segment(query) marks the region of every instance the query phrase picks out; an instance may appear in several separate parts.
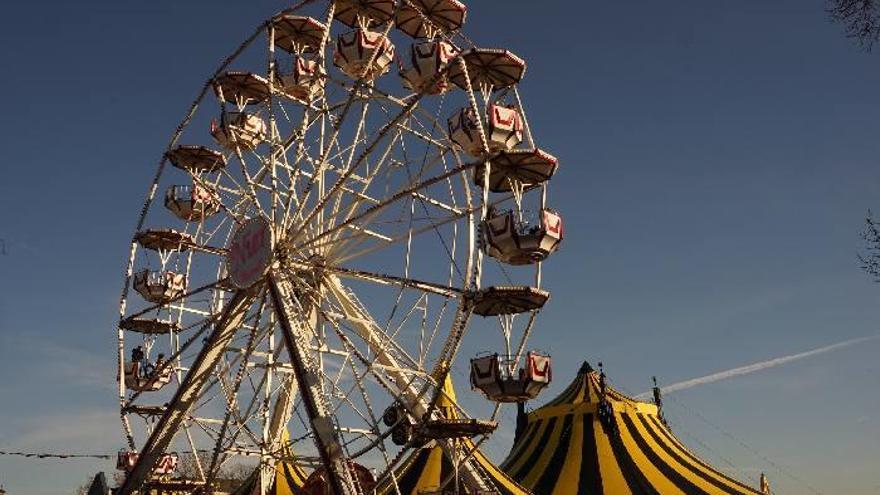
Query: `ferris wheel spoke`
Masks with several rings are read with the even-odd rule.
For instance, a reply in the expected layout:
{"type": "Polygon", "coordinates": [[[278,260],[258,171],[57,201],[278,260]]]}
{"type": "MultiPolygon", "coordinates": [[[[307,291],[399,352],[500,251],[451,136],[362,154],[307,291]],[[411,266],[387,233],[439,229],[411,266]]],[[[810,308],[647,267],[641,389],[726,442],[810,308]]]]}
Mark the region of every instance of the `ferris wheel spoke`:
{"type": "MultiPolygon", "coordinates": [[[[354,195],[356,203],[360,201],[375,201],[365,193],[373,179],[391,152],[398,136],[387,146],[378,163],[372,166],[373,171],[369,176],[365,177],[358,176],[351,165],[356,150],[362,134],[364,121],[368,107],[364,103],[356,134],[351,145],[338,150],[335,155],[327,157],[326,153],[323,161],[325,170],[338,174],[337,185],[317,201],[319,205],[325,204],[336,194],[336,200],[334,204],[329,222],[332,226],[342,202],[342,196],[346,193],[354,195]],[[333,160],[343,157],[344,153],[348,154],[342,167],[338,169],[332,165],[333,160]],[[360,185],[361,191],[356,191],[360,185]]],[[[316,170],[321,165],[316,165],[316,170]]]]}
{"type": "MultiPolygon", "coordinates": [[[[302,215],[306,200],[310,194],[319,177],[323,176],[324,167],[327,165],[328,156],[332,148],[336,143],[342,128],[342,124],[345,120],[352,106],[357,98],[357,92],[351,90],[342,108],[339,116],[337,122],[332,125],[333,129],[329,140],[326,144],[326,149],[321,151],[321,156],[316,167],[315,166],[313,177],[308,180],[303,189],[302,196],[303,200],[297,208],[292,218],[297,219],[302,215]]],[[[306,225],[309,221],[303,221],[300,225],[306,225]]]]}
{"type": "MultiPolygon", "coordinates": [[[[414,229],[410,232],[404,232],[393,237],[392,240],[385,244],[369,246],[358,251],[354,252],[342,253],[334,258],[337,263],[343,264],[372,253],[378,250],[385,249],[390,245],[405,242],[411,235],[415,237],[424,233],[460,220],[467,216],[477,212],[483,207],[480,206],[459,209],[456,213],[438,219],[432,222],[432,224],[414,229]]],[[[500,195],[489,202],[489,208],[499,207],[513,199],[513,195],[509,193],[500,195]]],[[[353,235],[348,237],[337,240],[332,242],[344,242],[356,239],[364,240],[364,235],[353,235]]],[[[323,244],[332,244],[331,241],[324,240],[323,244]]]]}
{"type": "MultiPolygon", "coordinates": [[[[210,402],[214,398],[208,395],[217,386],[222,386],[223,374],[215,374],[209,378],[202,390],[198,395],[198,400],[203,401],[196,407],[200,407],[210,402]]],[[[247,362],[246,353],[246,349],[242,350],[228,345],[224,352],[233,352],[237,354],[228,365],[233,366],[237,364],[241,361],[247,362]]],[[[274,329],[268,325],[259,335],[258,340],[265,339],[268,333],[274,329]]],[[[272,358],[277,360],[280,350],[276,350],[272,358]]],[[[239,325],[239,329],[248,329],[247,325],[243,323],[239,325]]],[[[258,386],[262,386],[266,378],[264,373],[263,379],[258,386]]],[[[250,373],[246,372],[247,375],[250,380],[250,373]]]]}
{"type": "MultiPolygon", "coordinates": [[[[244,414],[238,413],[239,418],[251,418],[256,412],[258,406],[262,407],[266,405],[265,401],[271,402],[273,396],[276,397],[272,415],[268,423],[269,427],[265,440],[259,441],[254,433],[250,436],[255,445],[268,445],[267,449],[277,449],[283,429],[290,416],[290,408],[296,392],[295,381],[286,378],[279,388],[266,397],[260,397],[255,393],[246,405],[244,414]]],[[[270,375],[264,371],[258,383],[252,383],[252,390],[255,392],[265,387],[270,375]]],[[[243,429],[242,425],[248,421],[239,419],[235,424],[239,430],[233,439],[232,443],[238,438],[238,434],[243,429]]],[[[275,359],[281,354],[282,349],[278,348],[276,352],[275,359]]]]}
{"type": "Polygon", "coordinates": [[[352,139],[351,143],[343,146],[340,142],[340,136],[336,135],[333,140],[325,144],[319,148],[321,152],[318,156],[313,158],[306,153],[303,158],[312,165],[313,170],[321,170],[339,173],[337,167],[332,164],[338,160],[344,159],[346,154],[357,148],[358,142],[358,138],[352,139]]]}
{"type": "Polygon", "coordinates": [[[285,226],[290,223],[291,208],[295,206],[299,208],[300,204],[299,195],[296,193],[297,189],[297,184],[304,171],[302,169],[303,159],[308,156],[305,147],[305,137],[309,129],[324,117],[324,112],[320,111],[310,120],[309,108],[306,108],[299,129],[293,132],[290,137],[281,144],[281,149],[278,157],[282,166],[288,171],[288,188],[289,194],[283,208],[282,220],[280,225],[285,226]],[[287,159],[289,149],[296,143],[296,148],[292,166],[287,159]]]}
{"type": "Polygon", "coordinates": [[[430,145],[435,147],[443,153],[451,152],[454,149],[446,143],[435,138],[424,132],[418,131],[403,123],[400,123],[396,125],[400,130],[409,134],[430,145]]]}
{"type": "Polygon", "coordinates": [[[245,198],[253,204],[256,209],[261,215],[265,214],[260,202],[256,189],[258,189],[248,169],[247,162],[244,157],[240,147],[236,146],[234,151],[234,155],[237,159],[239,166],[239,170],[245,183],[240,189],[240,193],[243,199],[245,198]]]}
{"type": "Polygon", "coordinates": [[[415,237],[424,233],[459,220],[468,214],[473,212],[480,208],[470,208],[455,215],[451,215],[437,221],[430,225],[410,230],[399,234],[380,244],[372,245],[362,248],[361,250],[352,252],[354,248],[361,245],[366,239],[364,234],[360,233],[355,229],[356,233],[345,237],[340,237],[334,240],[325,240],[317,246],[325,245],[332,245],[335,243],[346,243],[342,245],[347,248],[335,254],[334,260],[340,264],[344,264],[377,251],[393,245],[405,242],[411,237],[415,237]],[[357,244],[352,244],[352,241],[358,241],[357,244]]]}
{"type": "MultiPolygon", "coordinates": [[[[393,103],[396,107],[405,108],[410,104],[412,99],[419,95],[415,94],[402,98],[398,97],[379,88],[374,86],[370,94],[365,96],[381,103],[393,103]]],[[[445,126],[438,121],[436,116],[429,113],[426,109],[419,105],[414,108],[413,115],[418,115],[432,123],[431,128],[444,130],[445,126]]],[[[329,75],[328,81],[347,91],[353,91],[353,85],[347,81],[342,80],[329,75]]],[[[444,148],[448,147],[448,144],[443,144],[444,148]]]]}
{"type": "MultiPolygon", "coordinates": [[[[239,187],[232,188],[219,184],[224,177],[222,173],[217,175],[213,182],[207,181],[197,174],[191,172],[190,176],[194,185],[202,188],[205,190],[217,195],[219,199],[218,204],[219,209],[228,215],[235,223],[240,223],[244,220],[238,216],[233,210],[222,201],[222,197],[219,193],[231,194],[238,195],[239,187]]],[[[222,223],[218,226],[213,230],[215,231],[222,227],[222,223]]],[[[213,231],[208,237],[213,236],[213,231]]]]}
{"type": "MultiPolygon", "coordinates": [[[[360,194],[353,196],[351,203],[348,207],[346,217],[350,217],[367,196],[366,193],[376,177],[386,164],[400,136],[398,131],[392,138],[381,155],[376,163],[372,165],[372,171],[365,177],[359,181],[361,188],[360,194]]],[[[345,195],[344,186],[340,186],[334,205],[330,212],[329,217],[325,219],[326,228],[333,229],[339,216],[339,211],[342,205],[343,196],[345,195]]],[[[353,186],[358,188],[358,183],[353,186]]]]}
{"type": "MultiPolygon", "coordinates": [[[[376,135],[360,154],[355,162],[349,166],[343,174],[318,203],[313,211],[306,216],[302,223],[303,225],[307,224],[322,210],[326,203],[342,186],[349,175],[355,173],[356,171],[364,161],[375,149],[391,129],[396,127],[398,123],[409,116],[427,92],[422,91],[412,97],[402,109],[388,122],[381,127],[376,135]]],[[[449,69],[445,66],[440,73],[443,74],[449,69]]],[[[353,96],[356,92],[349,93],[353,96]]]]}
{"type": "MultiPolygon", "coordinates": [[[[256,416],[256,409],[259,404],[259,397],[254,396],[246,407],[243,415],[239,413],[238,417],[245,418],[244,421],[240,419],[232,423],[233,431],[225,434],[225,445],[223,444],[224,436],[221,431],[216,434],[216,444],[215,449],[220,449],[219,451],[224,452],[211,472],[217,472],[230,456],[234,454],[240,454],[247,448],[247,444],[240,444],[236,445],[242,432],[245,432],[255,447],[248,450],[252,456],[257,452],[272,452],[277,450],[277,443],[281,438],[268,437],[273,440],[266,440],[262,441],[256,438],[256,435],[248,428],[246,423],[253,420],[256,416]]],[[[222,422],[223,426],[229,424],[225,418],[222,422]]]]}
{"type": "MultiPolygon", "coordinates": [[[[221,211],[225,212],[233,221],[236,227],[243,224],[253,215],[254,195],[257,188],[264,189],[262,186],[253,186],[246,182],[244,186],[238,186],[236,181],[230,186],[222,186],[217,189],[223,194],[219,194],[220,202],[219,206],[221,211]]],[[[230,182],[235,180],[230,177],[230,182]]],[[[224,171],[228,177],[228,172],[224,171]]]]}
{"type": "MultiPolygon", "coordinates": [[[[368,357],[365,353],[357,348],[352,341],[345,333],[339,320],[334,318],[327,318],[332,323],[332,327],[343,344],[349,350],[351,354],[355,356],[365,369],[364,376],[371,376],[374,381],[383,387],[395,397],[399,395],[400,391],[400,387],[394,382],[386,378],[384,374],[379,372],[380,370],[386,374],[390,372],[401,373],[406,373],[411,371],[403,368],[384,365],[379,363],[380,358],[379,354],[370,352],[373,357],[368,357]]],[[[371,423],[376,425],[374,430],[379,432],[378,421],[369,404],[366,393],[364,393],[364,397],[370,409],[371,423]]],[[[422,373],[415,373],[407,380],[407,387],[414,384],[416,378],[426,378],[426,375],[422,373]]],[[[357,384],[363,390],[362,381],[358,380],[357,384]]],[[[388,435],[391,431],[381,434],[380,438],[388,435]]],[[[358,457],[361,454],[355,454],[354,457],[358,457]]]]}
{"type": "MultiPolygon", "coordinates": [[[[450,251],[439,229],[444,223],[445,218],[441,217],[436,219],[429,214],[426,205],[421,205],[425,211],[425,217],[416,217],[411,210],[408,221],[402,219],[397,221],[377,221],[380,210],[356,223],[345,225],[346,230],[354,231],[355,235],[344,235],[341,231],[332,237],[332,247],[335,258],[345,257],[354,250],[370,240],[384,241],[384,246],[390,246],[402,240],[406,240],[408,245],[406,250],[410,250],[409,244],[413,238],[429,230],[434,230],[443,245],[451,262],[455,263],[454,257],[450,251]],[[387,227],[393,223],[407,226],[402,235],[398,231],[390,232],[381,232],[367,228],[366,226],[387,227]],[[430,228],[426,229],[415,228],[413,224],[427,222],[430,228]],[[368,234],[366,236],[357,234],[368,234]]],[[[428,198],[425,194],[413,193],[411,198],[421,202],[428,198]]],[[[452,210],[460,214],[456,208],[452,210]]]]}
{"type": "MultiPolygon", "coordinates": [[[[277,150],[283,147],[281,140],[277,137],[279,132],[276,127],[269,139],[271,149],[266,157],[256,157],[260,163],[260,167],[250,180],[253,184],[255,188],[272,193],[273,195],[289,197],[291,195],[295,195],[295,184],[294,180],[297,172],[297,169],[290,166],[287,162],[287,155],[277,150]],[[278,169],[285,170],[288,175],[288,179],[287,184],[280,180],[278,169]]],[[[307,116],[304,125],[308,123],[307,116]]]]}
{"type": "Polygon", "coordinates": [[[409,197],[415,192],[453,176],[460,174],[475,167],[477,164],[469,164],[456,167],[445,173],[406,188],[394,194],[388,199],[371,207],[328,230],[308,240],[302,244],[295,246],[295,249],[302,249],[332,235],[338,230],[354,223],[371,215],[375,215],[381,210],[398,201],[403,198],[409,197]]]}
{"type": "Polygon", "coordinates": [[[241,194],[243,187],[236,178],[232,176],[232,175],[226,167],[221,167],[218,172],[217,183],[216,187],[219,191],[238,195],[241,194]],[[224,179],[229,182],[229,185],[220,185],[220,179],[224,179]]]}
{"type": "Polygon", "coordinates": [[[243,418],[250,417],[252,410],[247,408],[243,415],[240,408],[231,410],[233,405],[228,396],[228,392],[224,389],[226,381],[215,373],[214,381],[213,385],[209,384],[208,387],[212,388],[213,393],[209,395],[203,394],[200,397],[203,401],[193,407],[193,411],[198,411],[206,408],[210,405],[218,402],[222,403],[227,412],[223,419],[200,417],[199,421],[209,424],[213,424],[222,425],[227,423],[226,416],[229,416],[235,426],[240,429],[246,427],[247,420],[243,418]]]}
{"type": "Polygon", "coordinates": [[[388,337],[366,310],[356,299],[353,293],[342,285],[336,277],[330,276],[328,286],[330,294],[336,302],[341,313],[345,315],[347,324],[369,348],[371,353],[375,356],[375,361],[386,370],[401,393],[405,395],[412,403],[412,407],[424,408],[422,414],[427,410],[425,405],[418,400],[418,392],[412,388],[411,377],[399,370],[412,368],[418,361],[414,359],[394,341],[388,337]],[[407,362],[406,366],[401,364],[407,362]]]}
{"type": "MultiPolygon", "coordinates": [[[[435,323],[431,329],[429,334],[426,335],[423,333],[420,340],[426,349],[431,349],[434,342],[440,330],[441,323],[449,306],[449,300],[444,300],[438,312],[438,316],[435,323]]],[[[428,365],[423,361],[419,365],[424,367],[428,365]]]]}
{"type": "MultiPolygon", "coordinates": [[[[379,433],[379,419],[375,413],[367,392],[362,381],[356,379],[355,384],[358,388],[365,404],[367,412],[369,415],[368,424],[372,427],[375,432],[379,433]]],[[[378,445],[386,465],[389,463],[388,453],[383,442],[381,442],[382,436],[380,435],[375,441],[378,445]]],[[[350,458],[356,458],[357,454],[353,454],[350,458]]],[[[372,372],[368,367],[365,373],[372,372]]],[[[343,345],[349,343],[343,339],[343,345]]],[[[333,329],[339,333],[338,327],[333,329]]]]}
{"type": "MultiPolygon", "coordinates": [[[[345,328],[352,330],[354,335],[363,338],[366,333],[363,327],[371,331],[374,339],[382,342],[386,350],[394,361],[402,364],[386,364],[378,360],[371,363],[371,367],[388,371],[406,374],[412,377],[420,377],[424,376],[417,367],[418,360],[411,356],[410,352],[394,340],[388,333],[386,328],[380,326],[370,315],[367,310],[357,299],[353,292],[347,288],[342,289],[348,294],[348,301],[352,302],[358,312],[353,312],[345,309],[346,303],[337,300],[337,307],[343,316],[338,321],[345,323],[345,328]]],[[[368,344],[372,353],[372,346],[372,342],[368,344]]]]}
{"type": "Polygon", "coordinates": [[[423,281],[411,278],[353,269],[334,266],[326,269],[344,278],[349,278],[376,283],[381,285],[390,286],[396,286],[419,290],[420,291],[440,295],[449,298],[454,298],[458,297],[464,293],[463,289],[446,285],[430,282],[423,281]]]}
{"type": "Polygon", "coordinates": [[[351,370],[351,380],[354,382],[347,391],[342,389],[338,382],[338,378],[345,376],[341,372],[339,376],[336,380],[329,377],[324,381],[331,386],[330,396],[336,395],[339,400],[336,404],[332,406],[331,414],[338,414],[342,409],[346,405],[365,423],[371,426],[371,430],[369,430],[371,434],[378,434],[378,423],[371,424],[371,419],[359,409],[352,399],[352,395],[360,390],[356,383],[363,379],[367,374],[358,375],[355,370],[351,370]]]}
{"type": "MultiPolygon", "coordinates": [[[[332,226],[334,222],[343,198],[345,194],[344,189],[349,188],[348,184],[352,183],[352,187],[357,188],[356,182],[362,182],[369,184],[370,178],[362,178],[353,173],[346,177],[343,171],[349,170],[359,145],[367,136],[361,137],[364,129],[367,114],[369,106],[367,101],[362,104],[362,111],[352,143],[344,152],[348,155],[343,158],[338,169],[328,168],[338,175],[337,181],[339,188],[332,188],[323,197],[319,197],[318,201],[318,205],[323,205],[330,201],[331,196],[335,196],[335,200],[329,208],[329,212],[322,211],[317,217],[319,224],[332,226]]],[[[393,146],[394,138],[387,148],[379,162],[384,161],[393,146]]],[[[364,185],[361,190],[365,191],[368,186],[364,185]]]]}
{"type": "MultiPolygon", "coordinates": [[[[427,119],[431,125],[425,125],[418,116],[426,118],[426,113],[422,107],[418,107],[417,111],[415,111],[406,119],[397,123],[396,126],[399,130],[438,150],[443,154],[453,151],[444,127],[437,121],[436,117],[428,115],[427,119]],[[422,130],[417,130],[408,123],[416,123],[422,130]],[[436,138],[434,134],[440,134],[436,138]]],[[[385,98],[377,99],[378,105],[385,114],[389,116],[393,113],[386,104],[389,101],[385,98]]]]}
{"type": "Polygon", "coordinates": [[[292,133],[282,141],[282,148],[278,150],[280,154],[287,154],[293,145],[301,145],[308,129],[319,122],[319,120],[333,114],[333,112],[344,109],[347,102],[344,101],[332,104],[327,104],[326,100],[323,100],[324,106],[320,107],[310,106],[306,109],[313,111],[314,115],[309,119],[303,119],[307,124],[303,124],[305,129],[301,128],[299,132],[292,133]]]}
{"type": "MultiPolygon", "coordinates": [[[[354,197],[346,212],[343,217],[344,219],[343,223],[353,218],[358,211],[359,207],[365,203],[361,197],[354,197]]],[[[361,221],[361,226],[350,225],[357,230],[363,229],[370,222],[368,221],[377,217],[381,210],[382,202],[376,201],[369,208],[380,207],[380,209],[376,209],[369,219],[356,219],[361,221]]],[[[416,192],[424,188],[431,186],[428,180],[419,185],[415,186],[416,190],[412,191],[411,196],[416,197],[423,196],[427,197],[424,193],[416,192]]],[[[370,181],[365,184],[363,190],[366,191],[378,171],[378,166],[376,172],[370,176],[370,181]]],[[[408,184],[418,183],[416,179],[411,176],[407,178],[408,184]]],[[[435,159],[431,161],[431,164],[441,161],[442,155],[438,155],[435,159]]],[[[389,205],[395,201],[407,199],[405,195],[390,201],[389,205]]],[[[426,167],[422,167],[422,172],[420,172],[419,177],[423,177],[426,167]]],[[[335,222],[338,212],[334,212],[333,218],[335,222]]],[[[336,249],[340,250],[344,248],[342,244],[336,249]]],[[[341,236],[341,232],[338,232],[335,237],[341,236]]],[[[380,163],[384,163],[385,157],[380,163]]],[[[334,226],[330,224],[330,230],[334,226]]]]}

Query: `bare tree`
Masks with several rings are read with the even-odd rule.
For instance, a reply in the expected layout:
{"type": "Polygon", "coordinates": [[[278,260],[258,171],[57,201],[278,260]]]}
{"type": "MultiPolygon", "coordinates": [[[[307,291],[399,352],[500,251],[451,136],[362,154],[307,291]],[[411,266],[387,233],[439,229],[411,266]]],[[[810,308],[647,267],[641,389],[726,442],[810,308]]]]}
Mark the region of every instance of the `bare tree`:
{"type": "Polygon", "coordinates": [[[201,463],[202,469],[207,469],[211,460],[211,453],[203,451],[202,452],[192,453],[181,453],[179,456],[179,461],[177,467],[177,473],[182,477],[186,479],[200,480],[202,477],[197,465],[197,463],[201,463]]]}
{"type": "MultiPolygon", "coordinates": [[[[224,465],[217,474],[215,481],[215,488],[219,489],[218,493],[225,493],[230,492],[239,487],[250,478],[258,466],[239,463],[224,465]]],[[[201,463],[202,469],[207,470],[211,460],[211,452],[200,451],[196,453],[189,452],[179,454],[179,460],[176,471],[170,478],[176,480],[192,480],[199,481],[203,479],[196,460],[201,463]]],[[[87,495],[92,482],[90,478],[81,486],[74,491],[72,495],[87,495]]],[[[116,486],[122,485],[126,474],[118,472],[113,475],[113,480],[116,486]]]]}
{"type": "Polygon", "coordinates": [[[92,478],[90,476],[85,482],[73,491],[73,495],[87,495],[91,486],[92,482],[92,478]]]}
{"type": "Polygon", "coordinates": [[[827,10],[833,21],[842,25],[846,32],[847,36],[855,40],[865,51],[870,51],[880,38],[880,0],[828,0],[827,10]]]}
{"type": "MultiPolygon", "coordinates": [[[[192,479],[197,480],[201,479],[201,474],[198,468],[196,460],[196,455],[203,469],[207,470],[211,462],[211,452],[201,451],[197,453],[183,453],[179,455],[179,461],[177,469],[177,474],[186,479],[192,479]]],[[[232,464],[223,466],[220,470],[217,475],[218,480],[236,482],[240,482],[246,480],[257,466],[242,464],[232,464]]]]}
{"type": "Polygon", "coordinates": [[[875,282],[880,282],[880,224],[874,220],[871,211],[868,210],[865,220],[865,225],[864,229],[860,234],[866,244],[864,252],[858,254],[858,258],[864,271],[874,278],[875,282]]]}
{"type": "Polygon", "coordinates": [[[231,482],[237,486],[238,485],[247,480],[256,468],[256,466],[238,463],[227,467],[222,473],[222,477],[226,480],[231,482]]]}

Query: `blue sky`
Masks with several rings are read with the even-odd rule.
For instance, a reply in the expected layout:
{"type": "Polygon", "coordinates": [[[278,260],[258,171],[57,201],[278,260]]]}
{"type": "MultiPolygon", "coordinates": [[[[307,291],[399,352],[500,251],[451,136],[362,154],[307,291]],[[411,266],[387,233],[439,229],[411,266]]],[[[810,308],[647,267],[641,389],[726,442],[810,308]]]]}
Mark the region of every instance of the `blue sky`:
{"type": "MultiPolygon", "coordinates": [[[[875,308],[880,291],[859,269],[855,258],[864,210],[879,207],[880,55],[860,53],[825,17],[823,1],[541,2],[472,2],[467,31],[479,44],[510,48],[530,63],[522,88],[531,125],[542,147],[559,156],[562,165],[551,195],[567,219],[565,247],[546,265],[545,280],[554,293],[533,343],[554,353],[556,381],[548,395],[558,392],[584,359],[604,361],[614,385],[633,393],[645,391],[653,374],[667,383],[880,332],[875,308]]],[[[114,396],[114,321],[128,244],[146,186],[170,133],[207,76],[260,20],[286,5],[275,0],[162,2],[21,2],[4,8],[0,48],[6,69],[0,83],[6,116],[0,122],[3,149],[0,188],[0,235],[8,253],[0,258],[0,450],[75,450],[113,453],[122,443],[114,396]]],[[[668,401],[668,416],[684,441],[717,465],[749,478],[765,470],[781,493],[808,493],[805,483],[823,493],[880,494],[879,340],[872,341],[763,372],[680,392],[668,401]],[[767,463],[780,465],[794,480],[767,463]]],[[[86,461],[50,462],[0,457],[0,482],[13,494],[65,493],[107,463],[86,461]]]]}

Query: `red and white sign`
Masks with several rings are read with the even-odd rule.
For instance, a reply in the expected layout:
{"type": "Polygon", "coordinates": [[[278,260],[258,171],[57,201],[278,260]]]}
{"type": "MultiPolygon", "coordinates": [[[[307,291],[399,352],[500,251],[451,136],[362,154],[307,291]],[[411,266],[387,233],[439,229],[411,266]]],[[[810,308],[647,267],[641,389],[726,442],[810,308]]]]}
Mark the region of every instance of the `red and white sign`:
{"type": "Polygon", "coordinates": [[[227,268],[231,282],[235,286],[242,289],[248,288],[262,278],[272,261],[273,244],[272,239],[272,230],[268,222],[260,216],[249,220],[238,229],[233,236],[228,250],[227,261],[227,268]]]}

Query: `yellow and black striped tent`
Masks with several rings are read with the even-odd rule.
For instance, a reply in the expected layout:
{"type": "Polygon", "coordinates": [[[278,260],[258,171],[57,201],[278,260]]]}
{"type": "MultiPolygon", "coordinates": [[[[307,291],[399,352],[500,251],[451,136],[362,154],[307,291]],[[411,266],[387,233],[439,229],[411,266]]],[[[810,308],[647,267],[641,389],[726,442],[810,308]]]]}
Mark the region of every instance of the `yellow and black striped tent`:
{"type": "MultiPolygon", "coordinates": [[[[442,448],[432,441],[424,448],[419,449],[409,455],[395,471],[393,479],[381,480],[376,493],[383,495],[410,495],[420,495],[434,493],[455,493],[454,484],[445,484],[450,480],[455,480],[455,467],[442,448]]],[[[527,495],[531,493],[519,485],[485,456],[469,438],[460,441],[458,450],[464,455],[469,457],[469,462],[473,463],[486,481],[501,495],[527,495]]],[[[457,417],[456,396],[450,379],[447,377],[436,405],[448,419],[457,417]]]]}
{"type": "Polygon", "coordinates": [[[512,478],[537,495],[693,495],[756,494],[760,492],[721,473],[691,453],[673,434],[665,424],[656,405],[634,400],[607,386],[603,377],[585,362],[576,379],[554,400],[520,418],[516,439],[508,458],[500,465],[512,478]]]}
{"type": "MultiPolygon", "coordinates": [[[[389,479],[380,485],[377,493],[384,495],[396,495],[399,489],[400,495],[419,495],[435,493],[454,493],[454,484],[450,483],[444,486],[445,481],[455,479],[455,468],[441,447],[434,445],[430,445],[411,454],[395,472],[396,488],[393,481],[389,479]]],[[[473,453],[473,461],[498,493],[502,495],[528,495],[532,493],[523,488],[490,461],[480,450],[476,449],[473,453]]],[[[470,452],[474,449],[474,444],[468,440],[464,440],[460,450],[465,453],[470,452]]]]}

